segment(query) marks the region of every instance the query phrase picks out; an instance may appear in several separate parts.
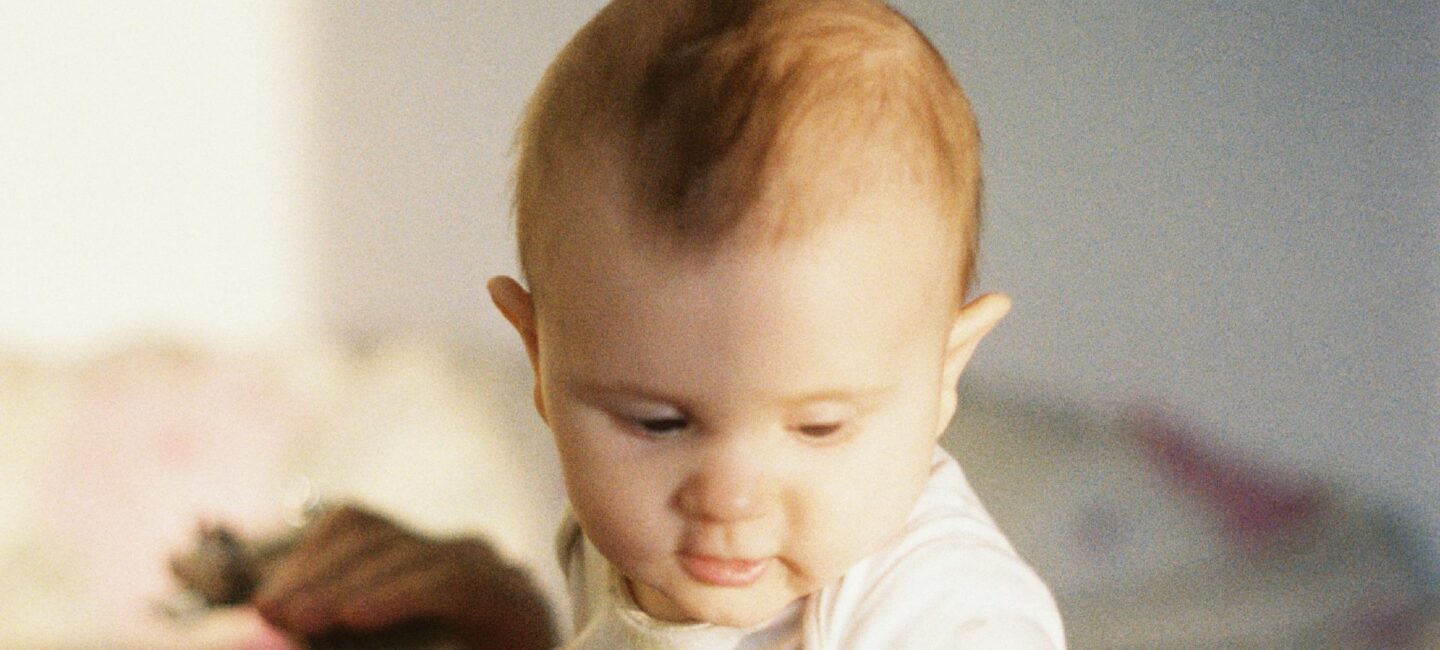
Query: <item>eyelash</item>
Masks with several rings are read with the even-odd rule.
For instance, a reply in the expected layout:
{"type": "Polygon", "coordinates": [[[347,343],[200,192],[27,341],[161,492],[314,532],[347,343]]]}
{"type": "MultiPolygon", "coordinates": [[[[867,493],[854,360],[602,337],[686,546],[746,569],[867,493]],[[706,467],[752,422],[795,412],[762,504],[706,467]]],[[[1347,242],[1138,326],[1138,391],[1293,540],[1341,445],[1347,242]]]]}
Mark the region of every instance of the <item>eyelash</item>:
{"type": "Polygon", "coordinates": [[[648,435],[657,436],[667,435],[681,431],[690,426],[685,418],[677,417],[668,417],[666,418],[634,418],[633,422],[648,435]]]}
{"type": "MultiPolygon", "coordinates": [[[[629,418],[630,422],[648,436],[661,437],[680,432],[689,427],[689,421],[682,417],[666,417],[664,418],[629,418]]],[[[844,429],[844,423],[837,422],[796,426],[795,431],[808,438],[824,438],[833,437],[844,429]]]]}
{"type": "Polygon", "coordinates": [[[796,428],[798,432],[807,437],[816,438],[823,438],[833,436],[842,430],[844,426],[843,423],[837,422],[829,423],[809,425],[803,425],[796,428]]]}

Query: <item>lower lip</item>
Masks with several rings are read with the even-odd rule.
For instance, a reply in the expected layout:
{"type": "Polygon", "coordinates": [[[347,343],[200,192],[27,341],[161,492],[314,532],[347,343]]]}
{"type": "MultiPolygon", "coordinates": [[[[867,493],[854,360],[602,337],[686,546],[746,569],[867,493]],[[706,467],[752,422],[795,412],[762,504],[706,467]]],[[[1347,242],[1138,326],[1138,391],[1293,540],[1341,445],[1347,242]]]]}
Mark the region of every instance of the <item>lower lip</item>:
{"type": "Polygon", "coordinates": [[[761,578],[769,564],[769,560],[740,560],[691,555],[682,555],[682,563],[687,573],[698,581],[715,586],[728,587],[745,587],[755,583],[761,578]]]}

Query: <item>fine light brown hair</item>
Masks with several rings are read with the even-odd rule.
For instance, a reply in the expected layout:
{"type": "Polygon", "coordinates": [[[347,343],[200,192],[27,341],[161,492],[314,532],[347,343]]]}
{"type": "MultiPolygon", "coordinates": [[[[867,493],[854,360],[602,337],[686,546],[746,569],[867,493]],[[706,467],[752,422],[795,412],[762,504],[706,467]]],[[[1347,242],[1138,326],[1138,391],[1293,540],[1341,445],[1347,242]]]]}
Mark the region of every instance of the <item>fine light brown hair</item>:
{"type": "MultiPolygon", "coordinates": [[[[701,250],[714,247],[747,225],[756,225],[778,240],[804,232],[827,211],[798,209],[791,199],[844,160],[885,149],[920,194],[932,195],[957,248],[958,286],[962,297],[973,273],[978,244],[981,191],[978,131],[968,102],[941,55],[910,21],[879,0],[615,0],[578,33],[552,63],[530,102],[517,139],[515,213],[522,271],[534,289],[548,238],[564,233],[566,219],[593,218],[565,208],[578,178],[613,164],[633,209],[628,213],[671,242],[701,250]]],[[[863,191],[863,177],[835,181],[851,192],[863,191]]]]}

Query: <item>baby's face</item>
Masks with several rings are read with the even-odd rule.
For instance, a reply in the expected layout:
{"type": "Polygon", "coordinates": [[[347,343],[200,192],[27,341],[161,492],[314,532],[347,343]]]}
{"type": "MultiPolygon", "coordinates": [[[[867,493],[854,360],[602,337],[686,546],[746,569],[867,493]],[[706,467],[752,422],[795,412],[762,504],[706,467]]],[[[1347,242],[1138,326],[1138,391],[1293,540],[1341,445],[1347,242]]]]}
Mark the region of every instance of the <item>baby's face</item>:
{"type": "MultiPolygon", "coordinates": [[[[840,577],[851,565],[890,541],[904,523],[927,477],[934,446],[951,413],[941,400],[954,386],[946,363],[957,320],[951,299],[953,263],[930,216],[908,218],[839,218],[796,241],[766,248],[740,245],[697,263],[654,252],[623,232],[618,219],[593,219],[565,236],[564,262],[550,268],[527,342],[537,369],[537,404],[555,436],[573,510],[588,538],[623,573],[638,604],[656,619],[748,626],[766,621],[790,603],[840,577]]],[[[502,308],[526,335],[524,305],[492,284],[502,308]]],[[[906,210],[903,200],[854,203],[855,211],[906,210]]]]}

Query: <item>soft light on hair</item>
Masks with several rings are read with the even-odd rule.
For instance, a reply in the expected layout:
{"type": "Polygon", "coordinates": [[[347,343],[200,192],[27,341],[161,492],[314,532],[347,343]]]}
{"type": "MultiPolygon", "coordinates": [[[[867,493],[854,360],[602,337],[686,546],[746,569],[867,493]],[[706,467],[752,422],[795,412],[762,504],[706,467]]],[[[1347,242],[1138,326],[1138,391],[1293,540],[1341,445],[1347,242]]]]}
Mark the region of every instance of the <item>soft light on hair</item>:
{"type": "Polygon", "coordinates": [[[564,220],[589,217],[564,209],[577,175],[598,173],[607,161],[618,161],[617,180],[635,209],[628,213],[674,244],[701,249],[714,248],[745,226],[780,240],[803,232],[826,213],[823,200],[844,200],[843,196],[821,196],[864,191],[853,184],[876,166],[897,167],[918,195],[931,195],[957,247],[959,293],[967,290],[977,254],[981,189],[978,131],[966,98],[940,54],[907,19],[879,0],[615,0],[585,26],[553,62],[532,99],[518,135],[515,204],[521,268],[533,288],[547,239],[564,230],[564,220]],[[869,167],[846,164],[859,158],[870,160],[869,167]]]}

